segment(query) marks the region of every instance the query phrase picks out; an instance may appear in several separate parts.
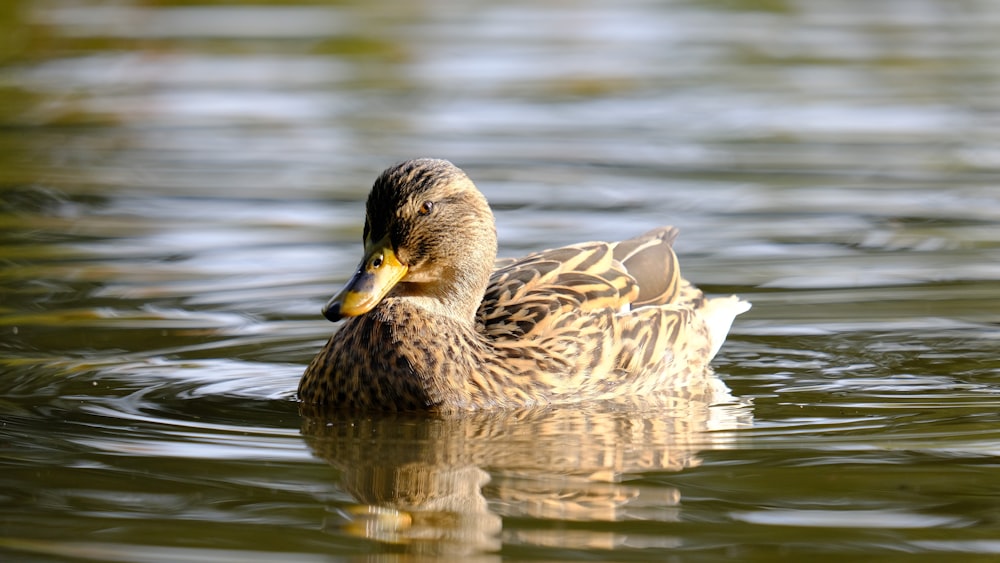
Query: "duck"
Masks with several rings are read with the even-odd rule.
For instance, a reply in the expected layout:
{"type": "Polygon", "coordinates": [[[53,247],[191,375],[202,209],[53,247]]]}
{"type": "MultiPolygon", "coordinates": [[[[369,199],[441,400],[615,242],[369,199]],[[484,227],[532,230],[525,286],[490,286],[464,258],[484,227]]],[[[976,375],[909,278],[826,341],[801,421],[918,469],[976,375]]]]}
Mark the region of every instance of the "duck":
{"type": "Polygon", "coordinates": [[[619,242],[587,242],[534,252],[520,258],[497,259],[498,243],[494,216],[486,198],[464,171],[445,159],[419,158],[388,167],[376,179],[366,200],[362,260],[344,287],[326,303],[321,312],[330,322],[343,322],[306,369],[297,389],[302,404],[336,409],[437,412],[529,408],[585,402],[704,393],[711,373],[710,360],[717,354],[736,316],[750,309],[750,303],[734,296],[710,298],[681,276],[673,246],[678,230],[667,225],[619,242]]]}

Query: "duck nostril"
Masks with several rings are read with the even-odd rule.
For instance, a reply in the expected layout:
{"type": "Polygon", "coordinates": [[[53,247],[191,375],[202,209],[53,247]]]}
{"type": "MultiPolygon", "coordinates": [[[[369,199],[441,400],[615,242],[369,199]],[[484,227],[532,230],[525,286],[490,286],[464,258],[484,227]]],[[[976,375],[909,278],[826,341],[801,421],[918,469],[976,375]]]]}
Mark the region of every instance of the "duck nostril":
{"type": "Polygon", "coordinates": [[[381,267],[381,266],[383,262],[383,256],[384,255],[380,254],[372,258],[370,265],[371,267],[376,269],[381,267]]]}

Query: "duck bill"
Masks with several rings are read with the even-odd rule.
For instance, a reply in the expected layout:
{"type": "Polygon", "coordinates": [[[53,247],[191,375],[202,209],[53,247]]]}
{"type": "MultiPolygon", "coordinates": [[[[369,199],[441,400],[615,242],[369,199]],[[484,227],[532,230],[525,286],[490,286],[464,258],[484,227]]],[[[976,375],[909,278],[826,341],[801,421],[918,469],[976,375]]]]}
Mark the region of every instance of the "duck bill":
{"type": "Polygon", "coordinates": [[[366,254],[356,272],[341,291],[331,298],[322,310],[323,315],[333,323],[345,317],[357,316],[367,312],[377,305],[406,274],[408,270],[407,266],[399,262],[387,238],[372,244],[366,244],[366,254]]]}

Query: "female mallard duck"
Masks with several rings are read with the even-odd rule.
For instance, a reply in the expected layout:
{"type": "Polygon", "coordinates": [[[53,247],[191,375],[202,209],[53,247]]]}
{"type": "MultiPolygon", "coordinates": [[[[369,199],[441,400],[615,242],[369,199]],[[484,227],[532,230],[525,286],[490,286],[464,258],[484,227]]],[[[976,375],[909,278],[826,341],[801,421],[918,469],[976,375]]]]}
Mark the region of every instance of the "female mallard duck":
{"type": "Polygon", "coordinates": [[[516,260],[496,260],[497,244],[494,218],[486,200],[462,170],[445,160],[417,159],[388,168],[376,180],[367,200],[363,260],[345,287],[327,303],[322,312],[331,321],[348,318],[308,367],[297,390],[301,401],[340,407],[391,410],[455,410],[527,406],[668,394],[703,392],[708,381],[708,364],[724,340],[734,318],[751,306],[735,297],[708,299],[681,276],[671,244],[678,231],[667,226],[619,243],[591,242],[538,252],[516,260]]]}

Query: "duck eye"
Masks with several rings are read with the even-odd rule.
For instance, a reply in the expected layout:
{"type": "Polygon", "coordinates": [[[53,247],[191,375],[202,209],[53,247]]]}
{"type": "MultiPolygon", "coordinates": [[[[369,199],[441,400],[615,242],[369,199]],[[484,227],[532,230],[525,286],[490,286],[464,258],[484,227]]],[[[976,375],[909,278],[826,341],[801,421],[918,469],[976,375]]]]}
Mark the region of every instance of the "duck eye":
{"type": "Polygon", "coordinates": [[[434,202],[430,201],[423,202],[418,210],[418,215],[425,216],[430,214],[434,208],[434,202]]]}

